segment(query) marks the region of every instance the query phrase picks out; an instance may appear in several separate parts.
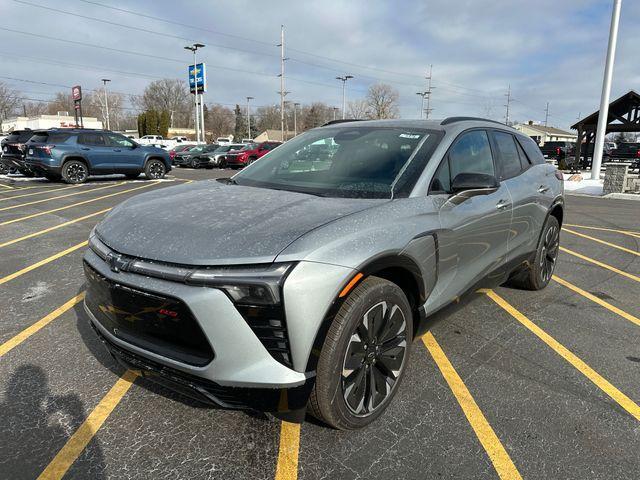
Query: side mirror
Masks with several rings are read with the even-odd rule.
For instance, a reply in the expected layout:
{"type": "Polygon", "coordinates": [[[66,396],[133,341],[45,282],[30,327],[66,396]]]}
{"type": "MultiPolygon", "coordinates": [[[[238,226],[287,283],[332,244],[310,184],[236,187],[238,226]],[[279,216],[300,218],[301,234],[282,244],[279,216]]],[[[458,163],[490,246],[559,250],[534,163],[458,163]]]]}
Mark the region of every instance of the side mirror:
{"type": "Polygon", "coordinates": [[[493,190],[498,188],[499,184],[495,176],[486,174],[476,173],[460,173],[453,179],[451,188],[454,193],[470,190],[493,190]]]}

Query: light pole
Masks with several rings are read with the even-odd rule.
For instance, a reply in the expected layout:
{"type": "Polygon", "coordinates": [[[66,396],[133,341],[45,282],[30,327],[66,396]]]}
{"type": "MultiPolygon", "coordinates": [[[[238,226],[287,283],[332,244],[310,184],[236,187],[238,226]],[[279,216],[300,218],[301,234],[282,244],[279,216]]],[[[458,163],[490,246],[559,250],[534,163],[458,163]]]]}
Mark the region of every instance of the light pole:
{"type": "Polygon", "coordinates": [[[425,110],[424,106],[425,98],[429,96],[429,92],[427,91],[423,92],[416,92],[417,95],[421,96],[421,104],[420,115],[420,119],[423,119],[425,110]]]}
{"type": "MultiPolygon", "coordinates": [[[[199,48],[205,47],[205,45],[200,43],[195,43],[190,46],[185,46],[184,49],[189,50],[193,53],[194,79],[194,95],[195,117],[195,122],[194,124],[195,128],[196,142],[200,143],[200,130],[199,107],[199,98],[197,84],[197,62],[196,53],[199,48]]],[[[202,133],[204,137],[204,132],[202,132],[202,133]]]]}
{"type": "Polygon", "coordinates": [[[338,109],[338,107],[333,107],[333,118],[334,122],[336,120],[336,116],[338,109]]]}
{"type": "Polygon", "coordinates": [[[346,84],[347,80],[354,78],[352,75],[343,75],[345,76],[340,76],[336,77],[336,79],[342,81],[342,119],[345,119],[346,113],[346,95],[345,97],[346,84]]]}
{"type": "Polygon", "coordinates": [[[106,119],[106,126],[107,130],[110,130],[110,122],[108,104],[108,102],[107,83],[111,81],[112,80],[104,78],[100,80],[103,82],[104,88],[105,103],[106,119]]]}
{"type": "Polygon", "coordinates": [[[250,100],[254,99],[255,98],[251,96],[247,96],[246,99],[247,102],[246,107],[247,122],[248,134],[248,139],[252,139],[251,135],[250,114],[250,106],[249,104],[250,100]]]}
{"type": "MultiPolygon", "coordinates": [[[[600,108],[598,116],[598,120],[592,161],[591,178],[599,181],[602,159],[603,149],[608,119],[609,103],[614,63],[621,6],[622,0],[614,0],[612,14],[608,47],[604,74],[600,108]]],[[[585,159],[587,154],[585,151],[585,159]]]]}
{"type": "Polygon", "coordinates": [[[297,107],[300,106],[300,103],[295,103],[293,104],[294,110],[293,112],[294,116],[294,137],[297,136],[297,107]]]}

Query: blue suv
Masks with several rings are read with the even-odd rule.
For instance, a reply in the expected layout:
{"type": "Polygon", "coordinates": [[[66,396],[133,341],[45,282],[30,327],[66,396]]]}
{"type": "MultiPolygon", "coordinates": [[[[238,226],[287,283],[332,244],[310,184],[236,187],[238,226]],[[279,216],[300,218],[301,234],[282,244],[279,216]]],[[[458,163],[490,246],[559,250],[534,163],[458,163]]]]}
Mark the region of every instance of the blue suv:
{"type": "Polygon", "coordinates": [[[89,175],[124,174],[129,178],[137,178],[143,171],[148,179],[162,179],[171,168],[169,153],[160,148],[140,145],[123,135],[109,131],[82,129],[50,129],[35,132],[27,144],[25,164],[33,173],[42,175],[52,181],[62,180],[67,183],[76,184],[85,182],[89,175]]]}

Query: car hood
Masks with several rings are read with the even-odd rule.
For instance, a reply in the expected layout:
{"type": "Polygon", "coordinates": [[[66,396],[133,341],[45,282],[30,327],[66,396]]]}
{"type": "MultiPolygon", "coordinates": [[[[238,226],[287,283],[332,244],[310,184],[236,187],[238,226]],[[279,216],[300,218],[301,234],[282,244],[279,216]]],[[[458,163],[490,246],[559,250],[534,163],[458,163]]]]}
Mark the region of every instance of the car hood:
{"type": "Polygon", "coordinates": [[[221,265],[270,263],[290,244],[309,231],[346,216],[388,201],[384,200],[325,198],[299,193],[234,185],[226,185],[212,180],[158,190],[134,197],[117,206],[96,228],[96,234],[107,246],[122,254],[159,261],[190,265],[221,265]]]}

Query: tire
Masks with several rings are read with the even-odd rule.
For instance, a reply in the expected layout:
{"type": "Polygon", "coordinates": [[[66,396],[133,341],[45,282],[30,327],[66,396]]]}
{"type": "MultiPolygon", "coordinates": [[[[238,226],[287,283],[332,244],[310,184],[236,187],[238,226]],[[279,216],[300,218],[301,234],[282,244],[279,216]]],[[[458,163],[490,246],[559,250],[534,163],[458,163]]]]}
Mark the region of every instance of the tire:
{"type": "Polygon", "coordinates": [[[144,170],[146,177],[151,180],[162,179],[166,173],[166,169],[165,165],[161,160],[157,159],[151,159],[146,162],[144,170]]]}
{"type": "Polygon", "coordinates": [[[88,169],[85,163],[79,160],[70,160],[63,165],[62,172],[62,178],[65,183],[74,184],[79,184],[83,183],[87,180],[88,176],[88,169]]]}
{"type": "Polygon", "coordinates": [[[191,168],[198,169],[200,166],[200,161],[196,158],[192,158],[190,162],[190,166],[191,168]]]}
{"type": "Polygon", "coordinates": [[[542,230],[533,264],[531,264],[516,273],[507,283],[512,286],[527,290],[540,290],[546,287],[550,280],[554,272],[559,250],[559,239],[560,227],[557,219],[553,216],[549,215],[542,230]]]}
{"type": "Polygon", "coordinates": [[[140,174],[138,173],[129,173],[125,174],[126,178],[131,180],[136,179],[138,178],[140,174]]]}
{"type": "Polygon", "coordinates": [[[250,165],[256,161],[258,159],[255,157],[250,157],[247,162],[246,166],[250,165]]]}
{"type": "Polygon", "coordinates": [[[318,362],[316,380],[309,402],[309,412],[316,418],[337,429],[352,430],[364,427],[379,417],[386,409],[399,388],[409,356],[413,332],[413,324],[411,307],[403,291],[395,284],[384,279],[372,276],[365,279],[352,291],[342,305],[329,329],[318,362]],[[376,319],[384,321],[377,329],[376,319]],[[384,388],[383,394],[375,387],[384,388]],[[387,344],[386,352],[382,345],[387,344]]]}

